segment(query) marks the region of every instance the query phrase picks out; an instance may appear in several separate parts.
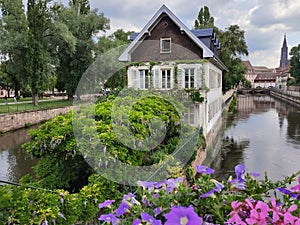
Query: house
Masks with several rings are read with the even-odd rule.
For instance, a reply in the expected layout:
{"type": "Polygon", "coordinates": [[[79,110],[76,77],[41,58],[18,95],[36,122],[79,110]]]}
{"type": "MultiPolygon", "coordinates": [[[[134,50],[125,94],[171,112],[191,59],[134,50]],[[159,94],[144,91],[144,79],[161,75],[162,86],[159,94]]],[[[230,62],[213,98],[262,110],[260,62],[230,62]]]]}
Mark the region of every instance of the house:
{"type": "Polygon", "coordinates": [[[257,76],[254,82],[254,88],[272,88],[276,87],[276,77],[277,77],[276,73],[268,73],[264,72],[266,73],[257,74],[257,76]]]}
{"type": "Polygon", "coordinates": [[[290,72],[291,65],[289,63],[287,66],[283,67],[276,68],[277,77],[276,78],[276,88],[280,89],[281,90],[287,90],[288,88],[287,83],[289,78],[291,77],[290,72]]]}
{"type": "Polygon", "coordinates": [[[254,87],[254,83],[255,79],[257,76],[257,75],[254,71],[254,69],[250,62],[251,61],[246,60],[248,61],[242,61],[243,65],[247,68],[247,70],[244,76],[245,76],[246,79],[251,82],[251,86],[252,88],[254,87]]]}
{"type": "Polygon", "coordinates": [[[154,15],[139,33],[134,33],[130,36],[131,42],[119,58],[119,61],[125,62],[129,65],[127,70],[128,86],[132,88],[145,90],[148,89],[169,92],[173,92],[177,90],[184,90],[198,92],[204,99],[203,103],[196,101],[189,109],[185,116],[190,124],[196,127],[202,127],[205,136],[214,131],[216,124],[220,121],[221,117],[223,100],[222,95],[222,71],[226,69],[222,62],[218,58],[221,46],[212,28],[196,30],[189,30],[164,4],[154,15]]]}

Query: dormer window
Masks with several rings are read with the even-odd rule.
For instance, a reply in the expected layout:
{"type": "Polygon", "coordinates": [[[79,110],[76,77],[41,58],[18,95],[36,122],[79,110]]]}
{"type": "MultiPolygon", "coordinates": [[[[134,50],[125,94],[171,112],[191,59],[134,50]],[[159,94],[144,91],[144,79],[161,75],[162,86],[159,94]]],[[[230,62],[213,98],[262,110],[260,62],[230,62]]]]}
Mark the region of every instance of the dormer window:
{"type": "Polygon", "coordinates": [[[171,38],[161,38],[160,47],[160,52],[163,53],[171,53],[171,38]]]}

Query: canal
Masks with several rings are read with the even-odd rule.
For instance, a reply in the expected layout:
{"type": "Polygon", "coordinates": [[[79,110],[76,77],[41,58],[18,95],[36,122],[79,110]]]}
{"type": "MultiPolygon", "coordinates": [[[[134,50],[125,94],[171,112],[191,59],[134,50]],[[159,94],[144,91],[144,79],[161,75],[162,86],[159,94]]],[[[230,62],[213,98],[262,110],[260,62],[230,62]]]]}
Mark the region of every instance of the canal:
{"type": "Polygon", "coordinates": [[[224,134],[224,140],[220,152],[212,162],[210,166],[215,169],[217,178],[222,179],[227,179],[230,175],[234,175],[234,166],[238,164],[244,164],[248,172],[257,172],[262,175],[258,178],[262,180],[266,171],[268,175],[274,181],[291,175],[300,170],[300,108],[295,107],[266,95],[238,95],[237,104],[237,113],[229,115],[226,124],[224,134]]]}
{"type": "MultiPolygon", "coordinates": [[[[37,164],[37,160],[35,159],[32,160],[24,151],[21,147],[22,144],[29,140],[28,129],[22,129],[12,132],[6,133],[0,136],[0,181],[18,182],[21,177],[27,174],[33,175],[32,167],[37,164]]],[[[36,128],[35,126],[31,129],[36,128]]]]}
{"type": "MultiPolygon", "coordinates": [[[[237,103],[237,113],[229,115],[225,126],[222,146],[218,155],[213,157],[208,165],[214,168],[216,171],[217,178],[226,179],[231,175],[234,175],[234,166],[238,164],[245,164],[248,171],[261,173],[261,179],[266,171],[272,180],[282,179],[283,177],[288,176],[300,169],[300,109],[266,95],[239,95],[237,103]]],[[[29,140],[28,134],[26,128],[0,136],[0,180],[18,182],[19,178],[26,174],[33,174],[32,167],[38,162],[35,160],[31,160],[29,156],[25,154],[21,147],[22,144],[29,140]]]]}

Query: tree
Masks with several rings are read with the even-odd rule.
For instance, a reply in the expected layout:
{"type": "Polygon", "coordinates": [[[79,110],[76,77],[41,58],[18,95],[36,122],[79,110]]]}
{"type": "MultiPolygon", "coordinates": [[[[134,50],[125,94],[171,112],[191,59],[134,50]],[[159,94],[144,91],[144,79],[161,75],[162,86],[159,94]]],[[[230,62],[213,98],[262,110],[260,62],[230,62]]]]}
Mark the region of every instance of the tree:
{"type": "Polygon", "coordinates": [[[290,52],[291,60],[291,67],[290,71],[291,75],[292,76],[296,79],[295,80],[296,85],[300,85],[300,44],[298,44],[298,46],[293,47],[290,52]]]}
{"type": "Polygon", "coordinates": [[[209,27],[214,29],[221,44],[221,49],[219,58],[224,64],[228,70],[223,73],[223,84],[222,88],[224,92],[225,91],[230,89],[237,85],[241,82],[245,82],[244,75],[247,69],[242,65],[241,55],[248,55],[248,48],[245,39],[244,35],[244,31],[240,29],[238,25],[232,25],[227,28],[223,31],[214,26],[214,18],[210,14],[209,9],[206,5],[205,7],[200,9],[198,17],[195,21],[194,29],[208,28],[209,27]]]}
{"type": "Polygon", "coordinates": [[[128,44],[130,43],[130,39],[129,41],[128,37],[132,32],[133,31],[128,31],[126,32],[122,29],[117,29],[114,33],[108,36],[102,36],[98,39],[97,48],[97,54],[101,54],[112,48],[115,48],[119,46],[128,44]]]}
{"type": "Polygon", "coordinates": [[[23,85],[24,81],[23,77],[25,62],[24,57],[24,53],[26,49],[27,29],[27,22],[22,2],[22,0],[0,0],[0,6],[2,14],[0,21],[0,51],[2,55],[6,56],[5,67],[5,72],[9,79],[13,83],[13,87],[9,88],[14,88],[16,97],[19,98],[18,94],[20,89],[23,85]]]}
{"type": "Polygon", "coordinates": [[[214,17],[211,16],[209,10],[210,9],[206,6],[203,7],[205,8],[201,8],[198,15],[197,20],[196,18],[194,27],[195,29],[206,28],[213,28],[214,26],[214,17]]]}
{"type": "Polygon", "coordinates": [[[76,43],[74,51],[71,51],[70,47],[63,44],[59,44],[57,53],[58,57],[57,74],[58,74],[57,85],[58,89],[66,90],[69,99],[72,99],[75,93],[78,84],[82,76],[86,70],[91,64],[95,56],[96,44],[93,39],[95,34],[96,34],[100,31],[106,31],[109,27],[109,20],[105,17],[103,13],[99,13],[97,9],[91,11],[90,8],[89,1],[85,0],[73,0],[69,2],[69,7],[59,6],[56,12],[55,21],[65,24],[68,30],[72,35],[76,43]]]}
{"type": "Polygon", "coordinates": [[[0,89],[3,89],[7,91],[8,95],[7,97],[11,97],[9,95],[11,89],[13,89],[13,83],[11,78],[13,77],[8,75],[10,74],[7,73],[5,64],[0,64],[0,89]]]}
{"type": "Polygon", "coordinates": [[[25,75],[28,83],[29,83],[31,90],[33,102],[34,106],[38,104],[38,97],[41,93],[47,89],[48,80],[51,69],[51,58],[49,52],[47,51],[49,47],[49,43],[47,42],[47,38],[53,25],[51,15],[50,9],[48,5],[52,0],[28,0],[27,8],[28,32],[27,42],[26,57],[25,75]]]}
{"type": "Polygon", "coordinates": [[[223,91],[227,91],[240,83],[241,81],[244,82],[244,75],[246,72],[246,68],[242,65],[241,55],[248,55],[248,51],[247,46],[244,35],[244,31],[240,30],[239,25],[231,25],[224,31],[219,30],[219,38],[222,46],[220,56],[221,61],[223,62],[228,69],[228,71],[225,71],[223,75],[223,85],[222,87],[223,91]]]}

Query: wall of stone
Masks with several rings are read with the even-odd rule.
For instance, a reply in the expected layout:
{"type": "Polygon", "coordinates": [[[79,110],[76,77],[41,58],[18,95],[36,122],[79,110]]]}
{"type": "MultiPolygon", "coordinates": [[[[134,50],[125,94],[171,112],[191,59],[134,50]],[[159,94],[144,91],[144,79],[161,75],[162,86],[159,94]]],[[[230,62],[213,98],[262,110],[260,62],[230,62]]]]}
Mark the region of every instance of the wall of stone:
{"type": "Polygon", "coordinates": [[[69,107],[61,108],[44,110],[36,111],[30,111],[18,113],[13,113],[0,115],[0,132],[4,133],[10,131],[22,128],[29,124],[31,125],[40,123],[50,119],[60,114],[65,114],[69,112],[72,108],[71,106],[69,107]]]}
{"type": "Polygon", "coordinates": [[[278,98],[282,100],[291,104],[299,107],[300,105],[300,92],[291,91],[287,91],[271,90],[270,95],[273,97],[278,98]]]}

